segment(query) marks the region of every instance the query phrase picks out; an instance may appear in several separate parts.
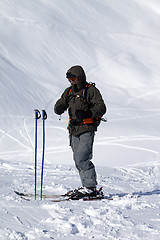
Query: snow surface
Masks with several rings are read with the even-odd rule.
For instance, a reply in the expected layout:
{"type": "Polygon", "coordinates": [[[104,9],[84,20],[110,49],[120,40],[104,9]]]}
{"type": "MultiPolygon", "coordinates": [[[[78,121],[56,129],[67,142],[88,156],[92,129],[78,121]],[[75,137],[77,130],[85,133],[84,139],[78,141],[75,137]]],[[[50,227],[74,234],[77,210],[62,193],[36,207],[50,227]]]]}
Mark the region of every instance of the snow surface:
{"type": "MultiPolygon", "coordinates": [[[[131,240],[144,239],[160,240],[160,166],[159,155],[160,135],[159,125],[160,119],[160,83],[159,79],[160,71],[160,33],[159,29],[160,15],[160,2],[156,0],[45,0],[0,0],[0,104],[0,197],[0,236],[0,240],[64,239],[127,239],[131,240]],[[81,201],[54,203],[47,200],[25,201],[14,195],[14,190],[25,192],[34,192],[34,109],[45,109],[49,115],[46,121],[46,144],[43,193],[63,193],[80,185],[80,181],[77,171],[74,166],[66,128],[68,119],[67,113],[63,114],[60,122],[57,115],[53,113],[53,106],[65,88],[69,86],[64,73],[72,66],[77,64],[82,65],[86,72],[88,81],[94,82],[100,90],[109,110],[106,115],[108,122],[101,124],[95,138],[93,162],[96,164],[99,186],[103,186],[104,194],[115,194],[114,201],[103,200],[96,202],[85,202],[81,201]],[[135,196],[131,198],[131,193],[139,193],[140,197],[135,196]]],[[[40,181],[42,146],[42,121],[38,120],[38,127],[38,193],[40,189],[40,181]]]]}

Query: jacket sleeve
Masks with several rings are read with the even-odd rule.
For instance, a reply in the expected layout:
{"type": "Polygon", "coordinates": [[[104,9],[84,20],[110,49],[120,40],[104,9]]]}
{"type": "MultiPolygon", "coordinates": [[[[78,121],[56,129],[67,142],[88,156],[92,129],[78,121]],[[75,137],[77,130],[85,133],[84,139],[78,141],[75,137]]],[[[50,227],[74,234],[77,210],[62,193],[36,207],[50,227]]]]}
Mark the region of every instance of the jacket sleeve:
{"type": "Polygon", "coordinates": [[[60,98],[61,99],[58,99],[54,106],[54,111],[57,115],[58,114],[60,113],[56,111],[61,107],[63,109],[63,112],[61,114],[64,113],[65,110],[66,111],[68,107],[68,100],[67,102],[68,97],[68,93],[69,89],[67,88],[63,93],[60,98]]]}
{"type": "Polygon", "coordinates": [[[106,106],[103,100],[102,96],[100,92],[97,88],[93,86],[92,88],[91,86],[88,92],[88,99],[89,97],[88,101],[90,102],[90,106],[89,110],[90,109],[92,113],[92,117],[95,118],[101,116],[103,116],[106,112],[106,106]]]}

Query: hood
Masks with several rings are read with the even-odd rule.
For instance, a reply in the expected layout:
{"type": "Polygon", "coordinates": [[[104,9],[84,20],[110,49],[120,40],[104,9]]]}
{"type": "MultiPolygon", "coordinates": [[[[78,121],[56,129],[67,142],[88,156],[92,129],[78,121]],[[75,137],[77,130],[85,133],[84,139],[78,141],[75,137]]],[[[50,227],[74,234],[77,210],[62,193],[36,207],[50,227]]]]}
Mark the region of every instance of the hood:
{"type": "Polygon", "coordinates": [[[87,83],[86,82],[86,76],[84,70],[81,66],[77,65],[75,66],[73,66],[67,71],[66,76],[69,74],[76,75],[74,76],[78,77],[80,85],[81,84],[87,83]]]}

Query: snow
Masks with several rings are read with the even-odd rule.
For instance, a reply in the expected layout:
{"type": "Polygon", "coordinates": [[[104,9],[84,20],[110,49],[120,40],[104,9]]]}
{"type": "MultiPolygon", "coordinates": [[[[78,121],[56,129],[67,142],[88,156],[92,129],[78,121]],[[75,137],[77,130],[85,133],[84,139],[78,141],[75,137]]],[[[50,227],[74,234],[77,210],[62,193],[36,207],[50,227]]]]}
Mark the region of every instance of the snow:
{"type": "MultiPolygon", "coordinates": [[[[160,14],[160,3],[156,0],[120,0],[86,0],[53,0],[0,0],[0,100],[1,104],[0,113],[0,201],[1,205],[0,214],[0,240],[64,239],[95,239],[99,240],[124,239],[145,240],[149,239],[158,240],[160,232],[160,153],[159,149],[160,141],[159,123],[160,119],[160,83],[159,79],[160,69],[160,34],[159,30],[160,14]],[[106,115],[108,122],[100,125],[95,137],[93,161],[96,167],[98,178],[98,187],[103,186],[104,194],[114,194],[114,200],[92,201],[88,202],[78,201],[54,203],[49,200],[25,201],[14,194],[14,190],[34,193],[34,109],[45,109],[49,115],[46,121],[46,144],[43,193],[49,194],[62,193],[81,185],[80,180],[72,158],[72,154],[69,144],[67,127],[68,117],[66,112],[62,117],[60,122],[58,116],[53,113],[53,106],[65,88],[70,86],[65,77],[66,70],[76,64],[82,65],[85,69],[88,81],[94,82],[100,90],[107,105],[108,111],[106,115]]],[[[40,181],[42,150],[42,121],[38,119],[38,164],[37,191],[40,192],[40,181]]]]}

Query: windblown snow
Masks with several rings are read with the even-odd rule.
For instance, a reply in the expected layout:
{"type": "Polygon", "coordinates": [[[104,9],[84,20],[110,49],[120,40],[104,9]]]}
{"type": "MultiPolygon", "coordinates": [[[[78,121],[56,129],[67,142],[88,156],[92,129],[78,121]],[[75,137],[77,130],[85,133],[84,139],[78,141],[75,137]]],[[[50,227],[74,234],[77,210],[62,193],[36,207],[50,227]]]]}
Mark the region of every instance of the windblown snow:
{"type": "MultiPolygon", "coordinates": [[[[121,240],[160,239],[160,132],[159,128],[160,116],[160,83],[159,79],[160,71],[160,33],[159,29],[160,15],[160,2],[156,0],[100,0],[0,0],[0,104],[0,201],[1,205],[0,214],[0,240],[7,240],[84,239],[110,240],[115,239],[121,240]],[[85,70],[88,82],[95,82],[102,94],[108,109],[106,116],[108,123],[101,123],[95,137],[93,162],[96,166],[98,178],[98,187],[102,186],[105,195],[114,194],[113,200],[90,201],[86,202],[82,201],[52,202],[46,199],[26,201],[15,195],[14,191],[34,193],[34,109],[45,109],[48,114],[46,122],[46,143],[43,190],[43,194],[63,194],[69,190],[80,186],[80,180],[72,158],[72,154],[69,144],[67,128],[68,117],[66,112],[60,119],[53,111],[53,105],[60,96],[65,88],[70,86],[65,77],[66,72],[72,65],[82,65],[85,70]]],[[[42,120],[38,120],[38,152],[37,191],[40,192],[40,179],[42,155],[42,120]]]]}

